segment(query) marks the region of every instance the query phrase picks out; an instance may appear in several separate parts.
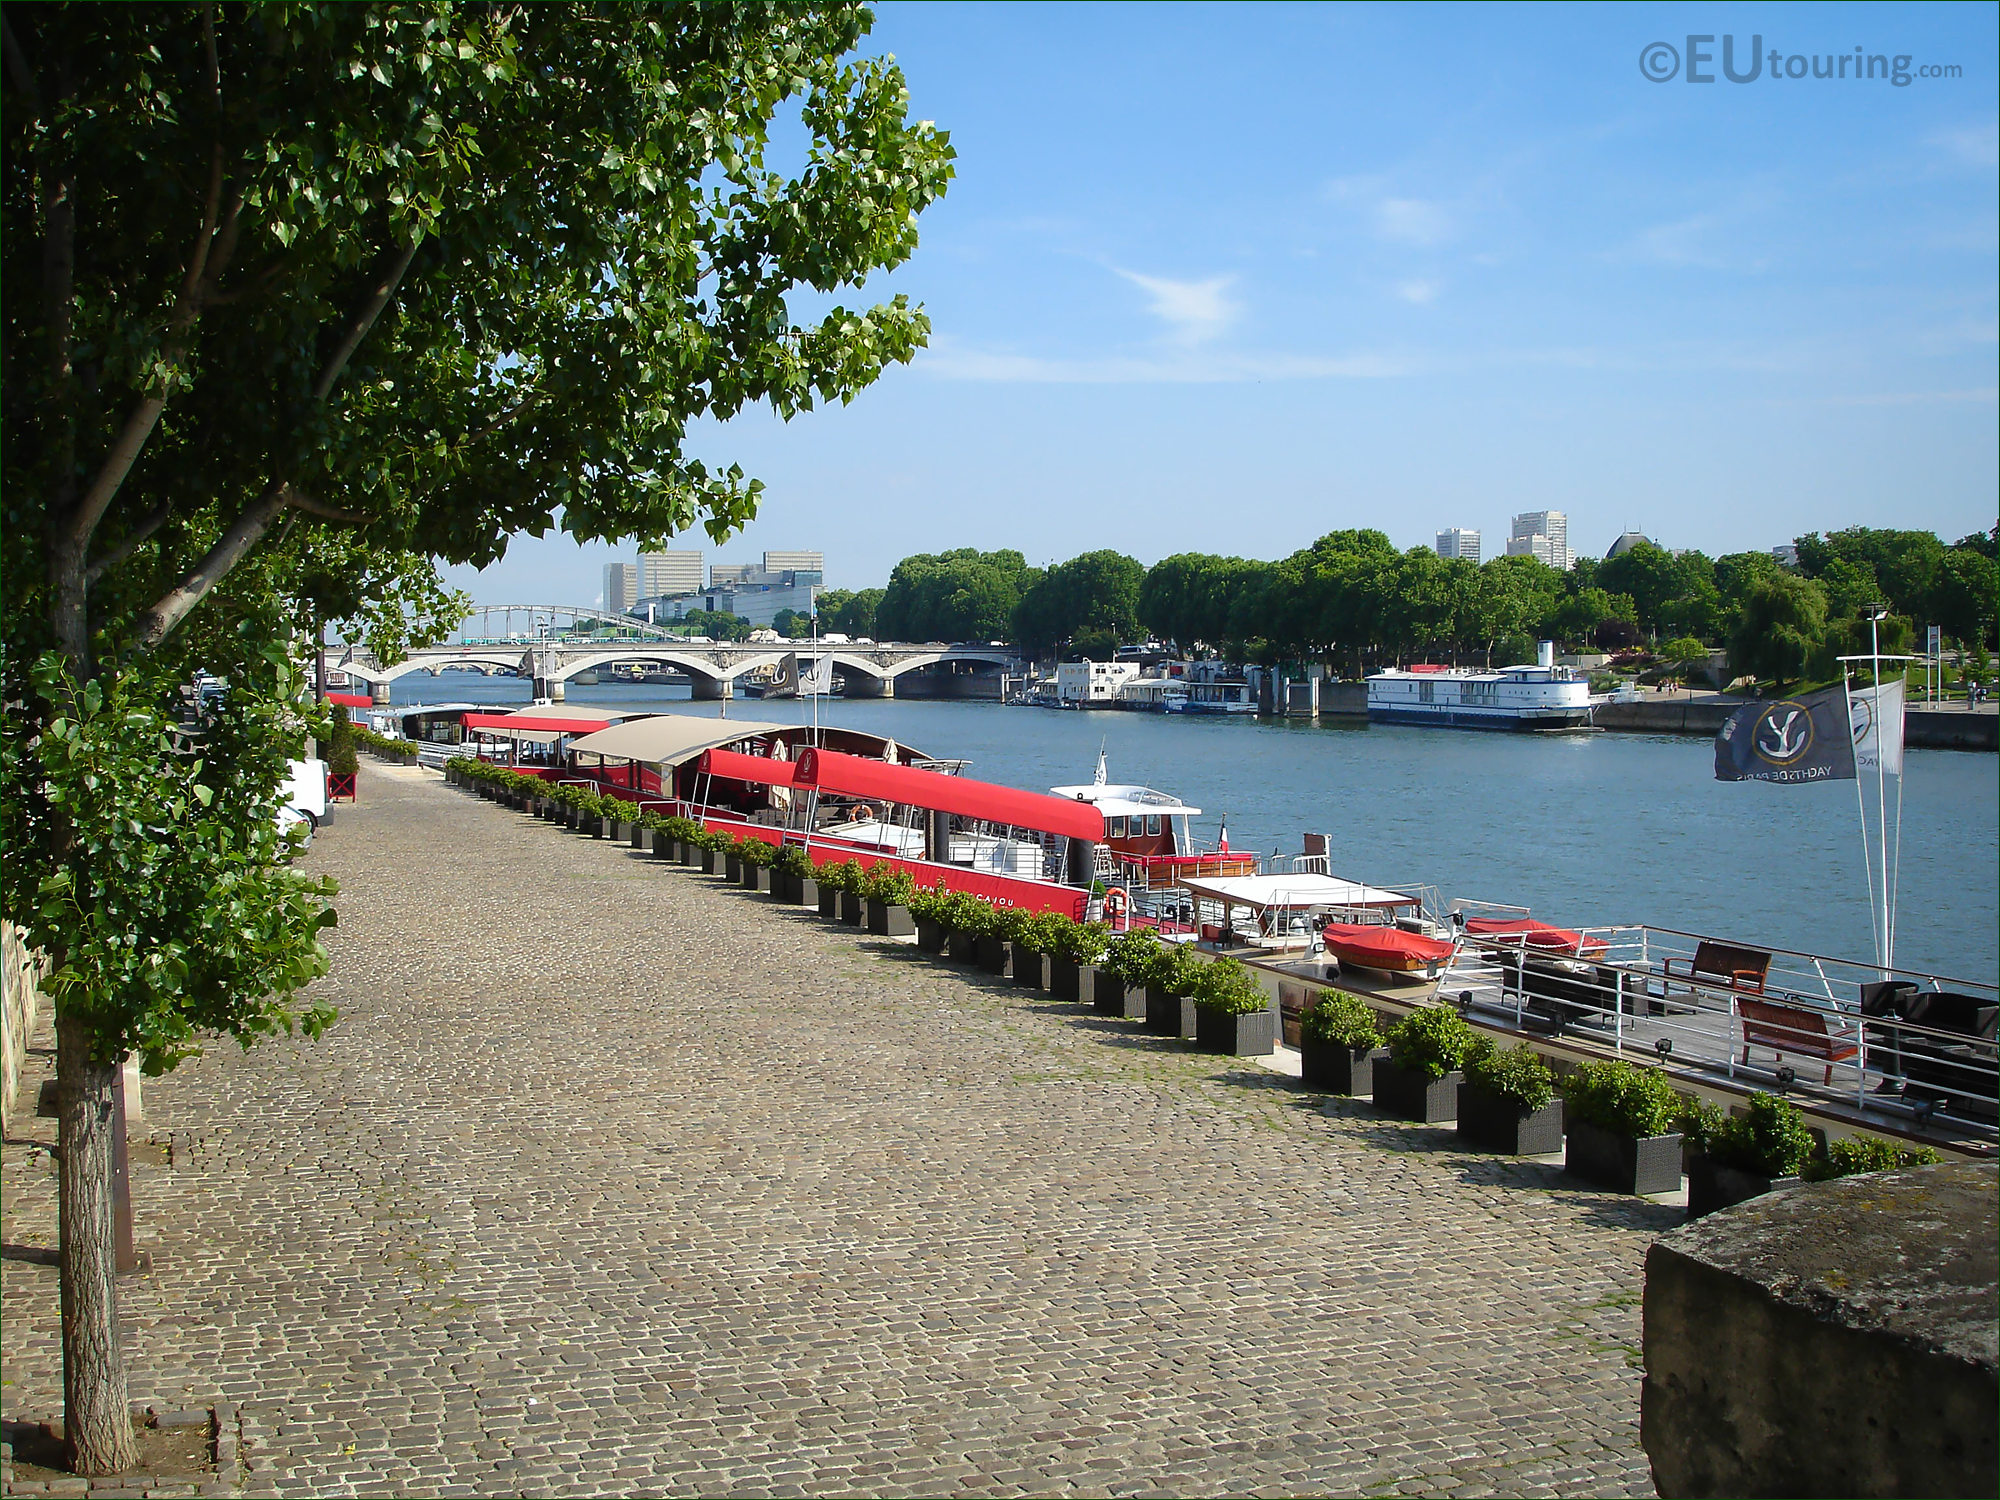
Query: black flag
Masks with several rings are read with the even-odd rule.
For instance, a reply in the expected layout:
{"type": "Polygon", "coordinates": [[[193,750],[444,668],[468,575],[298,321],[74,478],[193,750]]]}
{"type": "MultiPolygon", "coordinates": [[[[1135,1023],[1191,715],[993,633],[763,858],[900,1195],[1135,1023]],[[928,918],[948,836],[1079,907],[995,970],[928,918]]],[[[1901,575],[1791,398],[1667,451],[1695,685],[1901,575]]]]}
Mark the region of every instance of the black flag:
{"type": "Polygon", "coordinates": [[[1724,781],[1758,780],[1785,783],[1801,783],[1856,778],[1853,735],[1842,690],[1833,689],[1798,697],[1746,705],[1727,719],[1715,741],[1715,776],[1724,781]]]}

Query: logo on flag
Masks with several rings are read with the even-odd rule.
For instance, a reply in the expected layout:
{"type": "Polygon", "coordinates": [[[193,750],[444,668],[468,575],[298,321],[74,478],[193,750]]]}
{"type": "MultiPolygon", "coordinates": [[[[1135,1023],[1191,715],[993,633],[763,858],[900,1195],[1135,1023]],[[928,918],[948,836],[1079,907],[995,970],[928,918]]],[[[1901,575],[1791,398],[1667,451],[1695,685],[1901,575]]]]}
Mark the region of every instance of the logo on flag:
{"type": "Polygon", "coordinates": [[[1758,780],[1792,784],[1856,777],[1855,736],[1839,689],[1746,706],[1733,713],[1715,740],[1715,776],[1726,781],[1758,780]]]}
{"type": "Polygon", "coordinates": [[[1850,692],[1851,726],[1857,770],[1874,771],[1879,766],[1885,774],[1902,775],[1905,683],[1899,679],[1868,689],[1850,692]]]}
{"type": "Polygon", "coordinates": [[[799,689],[802,693],[827,695],[831,694],[833,686],[833,658],[829,655],[817,658],[800,676],[799,689]]]}

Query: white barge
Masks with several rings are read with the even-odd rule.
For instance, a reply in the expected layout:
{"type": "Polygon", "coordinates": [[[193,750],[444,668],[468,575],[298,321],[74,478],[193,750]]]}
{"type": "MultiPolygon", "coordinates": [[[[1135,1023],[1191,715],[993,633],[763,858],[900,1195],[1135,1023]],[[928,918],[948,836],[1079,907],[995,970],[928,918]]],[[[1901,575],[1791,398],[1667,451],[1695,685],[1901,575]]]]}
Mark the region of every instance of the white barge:
{"type": "Polygon", "coordinates": [[[1404,669],[1389,669],[1367,678],[1367,713],[1371,722],[1458,728],[1517,730],[1559,730],[1589,727],[1593,710],[1587,679],[1553,663],[1552,647],[1544,642],[1537,664],[1511,666],[1493,671],[1475,671],[1420,664],[1404,669]]]}

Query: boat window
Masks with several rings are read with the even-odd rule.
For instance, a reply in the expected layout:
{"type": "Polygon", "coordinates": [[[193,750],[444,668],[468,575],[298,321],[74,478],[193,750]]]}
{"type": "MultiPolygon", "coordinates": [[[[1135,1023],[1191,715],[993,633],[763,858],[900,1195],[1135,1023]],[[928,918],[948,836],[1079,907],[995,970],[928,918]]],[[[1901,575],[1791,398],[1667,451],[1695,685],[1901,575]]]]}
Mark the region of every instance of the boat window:
{"type": "Polygon", "coordinates": [[[1108,838],[1121,838],[1125,836],[1126,820],[1123,816],[1114,816],[1106,818],[1106,833],[1108,838]]]}
{"type": "Polygon", "coordinates": [[[1160,832],[1160,815],[1154,814],[1146,817],[1146,832],[1148,836],[1157,836],[1160,832]]]}

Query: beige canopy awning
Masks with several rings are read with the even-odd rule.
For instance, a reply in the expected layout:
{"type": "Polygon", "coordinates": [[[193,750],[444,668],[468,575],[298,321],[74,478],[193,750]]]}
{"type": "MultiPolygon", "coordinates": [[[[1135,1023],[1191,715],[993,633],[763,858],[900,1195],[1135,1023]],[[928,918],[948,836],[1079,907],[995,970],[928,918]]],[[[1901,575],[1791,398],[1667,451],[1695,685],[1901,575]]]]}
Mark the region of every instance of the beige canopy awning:
{"type": "Polygon", "coordinates": [[[617,725],[570,740],[568,749],[575,754],[638,762],[664,768],[675,766],[710,749],[720,748],[745,739],[799,730],[800,726],[748,720],[666,713],[617,725]]]}

